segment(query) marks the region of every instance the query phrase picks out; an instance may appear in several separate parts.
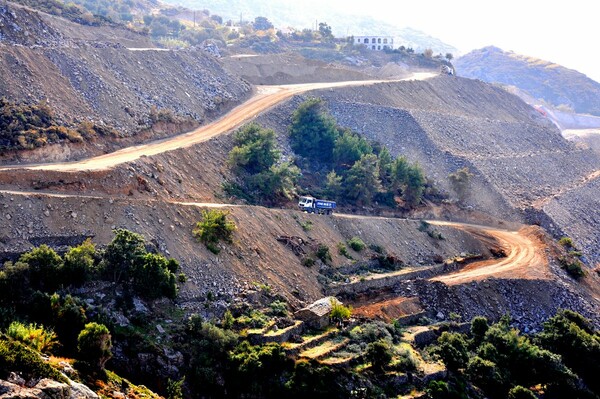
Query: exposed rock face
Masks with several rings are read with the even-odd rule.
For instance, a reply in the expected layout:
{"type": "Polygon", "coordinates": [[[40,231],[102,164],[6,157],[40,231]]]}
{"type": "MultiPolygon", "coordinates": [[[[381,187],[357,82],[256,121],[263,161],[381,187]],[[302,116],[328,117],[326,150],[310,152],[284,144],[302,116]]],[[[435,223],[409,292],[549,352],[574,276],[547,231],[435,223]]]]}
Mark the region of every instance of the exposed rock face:
{"type": "Polygon", "coordinates": [[[85,385],[73,382],[69,384],[63,383],[48,379],[42,379],[35,385],[31,387],[20,385],[4,380],[0,380],[0,397],[4,399],[99,399],[98,395],[92,391],[85,385]]]}

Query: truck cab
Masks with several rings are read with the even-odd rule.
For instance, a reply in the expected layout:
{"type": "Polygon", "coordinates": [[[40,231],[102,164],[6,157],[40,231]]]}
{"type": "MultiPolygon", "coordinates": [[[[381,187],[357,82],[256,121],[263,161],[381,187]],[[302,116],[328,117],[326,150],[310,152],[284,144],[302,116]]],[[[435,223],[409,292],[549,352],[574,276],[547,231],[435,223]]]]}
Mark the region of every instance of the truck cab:
{"type": "Polygon", "coordinates": [[[299,200],[298,207],[299,205],[300,210],[307,210],[307,208],[311,209],[314,208],[315,199],[314,197],[306,196],[301,196],[299,200]]]}

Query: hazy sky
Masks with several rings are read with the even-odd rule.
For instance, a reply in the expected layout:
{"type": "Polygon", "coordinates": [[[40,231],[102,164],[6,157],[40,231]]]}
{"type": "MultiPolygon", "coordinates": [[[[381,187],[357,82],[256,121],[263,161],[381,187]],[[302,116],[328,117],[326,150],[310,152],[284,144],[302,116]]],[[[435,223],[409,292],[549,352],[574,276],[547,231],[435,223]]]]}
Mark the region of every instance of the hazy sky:
{"type": "Polygon", "coordinates": [[[458,48],[463,53],[489,45],[494,45],[504,50],[545,59],[579,71],[600,82],[600,55],[596,41],[600,35],[600,16],[597,11],[598,3],[594,0],[545,1],[527,0],[476,1],[472,0],[393,0],[378,1],[354,0],[322,0],[337,7],[344,8],[354,14],[366,13],[401,27],[410,27],[420,30],[458,48]]]}

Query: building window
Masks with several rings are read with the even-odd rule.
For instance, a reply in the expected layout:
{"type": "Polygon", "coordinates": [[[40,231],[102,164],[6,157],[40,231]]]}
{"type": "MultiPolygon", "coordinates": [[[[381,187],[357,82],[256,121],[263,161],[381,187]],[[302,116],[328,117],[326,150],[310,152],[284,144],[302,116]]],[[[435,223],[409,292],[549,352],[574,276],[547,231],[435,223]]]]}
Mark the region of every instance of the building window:
{"type": "Polygon", "coordinates": [[[381,50],[381,46],[379,44],[377,47],[378,50],[381,50]]]}
{"type": "Polygon", "coordinates": [[[387,44],[387,38],[384,38],[383,41],[384,44],[387,44]]]}
{"type": "Polygon", "coordinates": [[[378,38],[378,43],[381,43],[381,38],[378,38]]]}
{"type": "Polygon", "coordinates": [[[387,50],[388,48],[387,44],[386,46],[385,44],[383,47],[384,50],[387,50]]]}
{"type": "Polygon", "coordinates": [[[376,39],[374,38],[372,38],[371,43],[376,43],[376,39]]]}
{"type": "Polygon", "coordinates": [[[372,49],[375,50],[376,48],[375,44],[374,46],[373,44],[372,49]]]}

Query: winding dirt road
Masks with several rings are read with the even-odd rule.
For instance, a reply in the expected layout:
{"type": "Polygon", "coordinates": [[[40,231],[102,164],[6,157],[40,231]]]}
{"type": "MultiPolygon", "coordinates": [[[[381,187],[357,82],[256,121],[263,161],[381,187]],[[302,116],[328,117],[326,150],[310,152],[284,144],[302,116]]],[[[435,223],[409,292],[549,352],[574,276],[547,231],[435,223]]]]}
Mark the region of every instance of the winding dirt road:
{"type": "MultiPolygon", "coordinates": [[[[234,129],[251,120],[258,114],[296,94],[319,89],[366,85],[407,80],[424,80],[436,75],[432,73],[416,73],[407,78],[393,81],[386,80],[353,81],[272,86],[260,86],[254,96],[219,119],[189,132],[173,137],[122,149],[108,154],[73,162],[61,162],[32,165],[13,165],[0,167],[0,171],[15,169],[23,169],[61,171],[77,171],[109,169],[117,165],[132,161],[143,156],[150,156],[181,148],[188,147],[234,129]]],[[[543,252],[544,244],[535,240],[533,232],[522,229],[517,232],[475,225],[436,221],[429,221],[433,224],[450,226],[467,231],[483,241],[490,241],[490,245],[501,245],[508,255],[504,258],[472,263],[458,272],[433,278],[448,284],[458,284],[492,276],[518,278],[548,278],[548,262],[543,252]]],[[[1,191],[7,194],[32,196],[39,195],[66,197],[78,197],[105,198],[76,194],[59,194],[35,192],[1,191]]],[[[217,207],[233,207],[229,204],[215,204],[169,201],[184,206],[217,207]]],[[[337,217],[370,217],[366,216],[336,214],[337,217]]]]}
{"type": "Polygon", "coordinates": [[[460,284],[476,280],[480,280],[490,277],[518,279],[550,279],[551,275],[548,265],[548,260],[544,252],[545,245],[535,237],[534,227],[525,227],[517,231],[512,231],[476,225],[432,220],[431,224],[448,226],[463,230],[473,235],[491,247],[500,245],[506,253],[506,257],[475,262],[456,272],[432,278],[431,280],[444,282],[445,284],[452,285],[460,284]]]}
{"type": "Polygon", "coordinates": [[[294,95],[314,90],[341,87],[358,86],[412,80],[424,80],[437,75],[433,73],[422,72],[413,74],[408,78],[397,80],[374,80],[300,84],[273,86],[259,86],[256,94],[247,101],[236,107],[228,113],[215,121],[184,134],[139,145],[129,147],[107,154],[79,161],[24,165],[11,165],[0,167],[0,171],[14,169],[48,170],[57,171],[76,171],[109,169],[114,166],[135,160],[143,156],[150,156],[181,148],[185,148],[204,141],[237,128],[252,119],[259,114],[294,95]]]}

